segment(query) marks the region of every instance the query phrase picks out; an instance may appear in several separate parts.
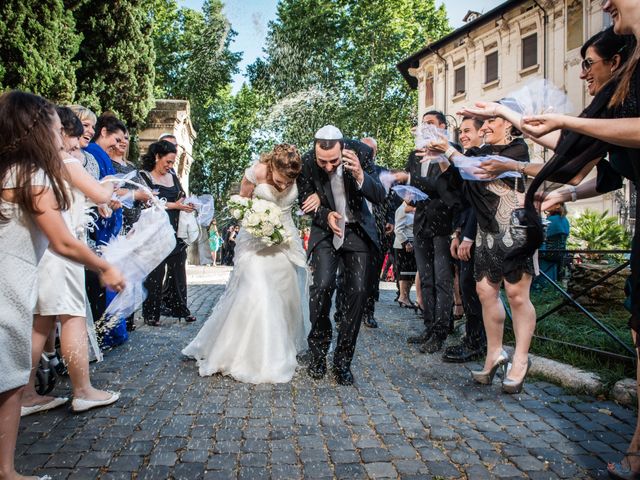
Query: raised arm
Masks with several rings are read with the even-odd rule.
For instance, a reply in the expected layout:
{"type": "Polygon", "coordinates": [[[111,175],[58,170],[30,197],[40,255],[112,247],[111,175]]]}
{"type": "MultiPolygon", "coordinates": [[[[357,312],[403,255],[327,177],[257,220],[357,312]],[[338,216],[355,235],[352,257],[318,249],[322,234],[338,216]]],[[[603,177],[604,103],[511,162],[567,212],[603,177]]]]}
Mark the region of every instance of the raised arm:
{"type": "Polygon", "coordinates": [[[552,132],[562,129],[570,130],[580,134],[589,136],[614,145],[629,148],[640,148],[640,118],[597,119],[556,114],[523,117],[522,131],[531,136],[538,138],[552,132]]]}

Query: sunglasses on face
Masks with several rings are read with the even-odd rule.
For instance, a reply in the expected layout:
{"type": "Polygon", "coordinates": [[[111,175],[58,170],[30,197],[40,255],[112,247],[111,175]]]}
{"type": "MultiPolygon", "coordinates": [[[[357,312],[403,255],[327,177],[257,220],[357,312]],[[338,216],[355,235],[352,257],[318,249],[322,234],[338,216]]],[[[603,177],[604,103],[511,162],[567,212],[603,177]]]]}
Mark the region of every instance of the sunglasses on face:
{"type": "Polygon", "coordinates": [[[598,60],[593,60],[589,58],[587,58],[581,62],[581,68],[583,72],[587,72],[591,70],[592,66],[592,65],[605,61],[604,59],[598,60]]]}

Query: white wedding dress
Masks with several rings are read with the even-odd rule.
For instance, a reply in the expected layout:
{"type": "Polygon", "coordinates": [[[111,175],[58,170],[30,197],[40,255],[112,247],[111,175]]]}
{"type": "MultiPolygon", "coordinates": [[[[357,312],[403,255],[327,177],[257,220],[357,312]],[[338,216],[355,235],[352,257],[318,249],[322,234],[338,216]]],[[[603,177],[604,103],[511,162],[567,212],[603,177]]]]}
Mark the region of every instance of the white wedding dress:
{"type": "MultiPolygon", "coordinates": [[[[295,184],[281,192],[269,184],[261,183],[255,186],[253,197],[273,202],[282,209],[281,219],[291,238],[288,243],[269,247],[242,229],[237,236],[234,260],[234,267],[225,290],[202,329],[182,353],[195,359],[201,376],[206,376],[218,373],[231,376],[237,380],[248,383],[283,383],[291,381],[297,366],[296,354],[306,348],[306,336],[308,332],[308,315],[306,255],[291,215],[291,209],[297,199],[297,188],[295,184]]],[[[245,171],[246,179],[256,184],[254,170],[252,166],[245,171]]]]}

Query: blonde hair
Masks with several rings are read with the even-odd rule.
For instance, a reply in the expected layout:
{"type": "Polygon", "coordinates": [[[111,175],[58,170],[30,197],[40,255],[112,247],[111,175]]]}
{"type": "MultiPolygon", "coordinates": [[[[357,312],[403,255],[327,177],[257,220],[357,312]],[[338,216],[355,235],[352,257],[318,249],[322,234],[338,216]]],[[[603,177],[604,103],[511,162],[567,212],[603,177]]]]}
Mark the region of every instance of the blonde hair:
{"type": "Polygon", "coordinates": [[[300,153],[294,145],[284,143],[276,145],[272,151],[265,153],[261,155],[260,162],[268,165],[271,169],[276,171],[290,179],[295,179],[300,173],[302,169],[302,161],[300,153]]]}
{"type": "Polygon", "coordinates": [[[75,115],[79,118],[82,123],[87,120],[95,125],[97,122],[97,117],[93,111],[86,107],[79,105],[67,105],[68,108],[72,110],[75,115]]]}

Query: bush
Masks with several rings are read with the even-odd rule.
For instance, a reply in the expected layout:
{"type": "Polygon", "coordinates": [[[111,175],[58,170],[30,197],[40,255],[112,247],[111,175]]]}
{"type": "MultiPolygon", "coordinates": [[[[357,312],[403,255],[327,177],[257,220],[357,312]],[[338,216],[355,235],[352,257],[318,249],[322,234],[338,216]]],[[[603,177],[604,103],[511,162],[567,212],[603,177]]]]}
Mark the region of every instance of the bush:
{"type": "Polygon", "coordinates": [[[618,219],[612,216],[608,216],[608,210],[600,213],[587,209],[579,216],[572,221],[572,227],[569,241],[569,245],[573,248],[592,250],[627,249],[630,247],[630,236],[623,226],[618,223],[618,219]]]}

